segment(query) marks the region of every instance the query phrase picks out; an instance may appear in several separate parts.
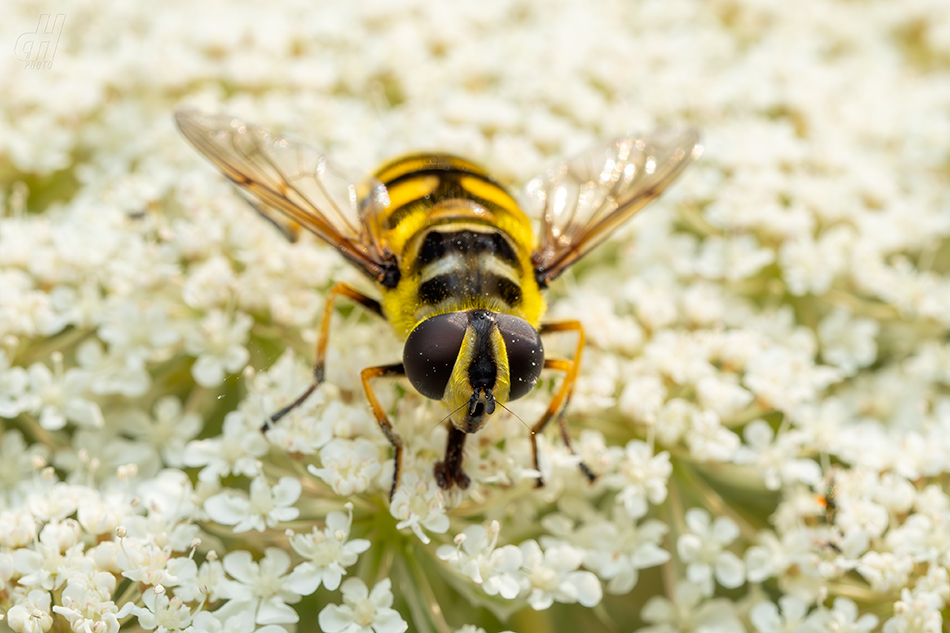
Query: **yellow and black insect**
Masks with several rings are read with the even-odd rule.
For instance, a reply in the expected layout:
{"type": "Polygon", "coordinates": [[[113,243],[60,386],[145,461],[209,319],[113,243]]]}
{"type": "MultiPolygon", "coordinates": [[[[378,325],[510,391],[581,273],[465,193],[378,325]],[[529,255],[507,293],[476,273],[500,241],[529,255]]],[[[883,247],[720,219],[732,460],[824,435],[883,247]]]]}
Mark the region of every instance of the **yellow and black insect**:
{"type": "MultiPolygon", "coordinates": [[[[334,300],[345,296],[389,321],[405,342],[402,362],[362,370],[362,384],[379,425],[394,448],[393,495],[399,482],[403,444],[372,389],[373,379],[405,376],[424,397],[443,401],[451,412],[445,458],[434,465],[435,481],[444,489],[468,487],[470,480],[461,467],[466,436],[481,429],[496,407],[530,393],[544,368],[566,374],[544,414],[531,428],[532,463],[538,468],[537,433],[557,417],[564,442],[573,452],[563,413],[577,378],[585,334],[579,321],[541,322],[546,308],[542,292],[550,283],[662,191],[702,152],[696,131],[671,127],[644,136],[626,135],[608,141],[533,178],[524,189],[524,208],[481,168],[456,156],[434,153],[410,154],[382,165],[359,189],[338,173],[320,152],[234,118],[180,110],[175,117],[184,135],[231,180],[241,187],[257,210],[293,240],[304,227],[326,241],[377,284],[381,302],[339,282],[330,291],[316,345],[313,383],[300,397],[271,417],[271,424],[304,401],[323,380],[328,335],[334,300]],[[541,334],[576,331],[577,343],[572,359],[545,358],[541,334]]],[[[582,472],[592,480],[595,475],[581,463],[582,472]]]]}

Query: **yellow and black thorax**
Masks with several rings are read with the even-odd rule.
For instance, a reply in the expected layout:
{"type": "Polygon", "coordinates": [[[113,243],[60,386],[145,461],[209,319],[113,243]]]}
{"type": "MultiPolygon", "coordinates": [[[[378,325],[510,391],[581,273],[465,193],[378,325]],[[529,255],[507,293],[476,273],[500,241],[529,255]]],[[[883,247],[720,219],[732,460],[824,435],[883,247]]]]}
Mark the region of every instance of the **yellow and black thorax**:
{"type": "Polygon", "coordinates": [[[545,308],[531,261],[534,239],[531,223],[508,192],[477,166],[457,157],[443,154],[414,154],[397,159],[382,166],[374,175],[387,188],[390,204],[380,223],[381,241],[398,257],[399,281],[391,288],[383,288],[383,312],[404,339],[418,323],[434,315],[474,309],[481,309],[514,315],[537,327],[545,308]]]}

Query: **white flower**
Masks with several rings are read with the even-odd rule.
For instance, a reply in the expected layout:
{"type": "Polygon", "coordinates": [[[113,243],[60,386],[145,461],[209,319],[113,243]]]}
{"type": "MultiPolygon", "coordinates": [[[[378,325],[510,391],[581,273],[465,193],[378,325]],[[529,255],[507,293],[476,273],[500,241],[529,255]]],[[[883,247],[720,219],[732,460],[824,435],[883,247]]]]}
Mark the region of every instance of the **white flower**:
{"type": "Polygon", "coordinates": [[[865,367],[873,363],[877,355],[877,345],[875,339],[879,330],[878,322],[864,318],[852,319],[847,311],[839,309],[832,312],[821,321],[818,327],[818,334],[822,347],[822,357],[829,363],[838,367],[846,375],[853,375],[858,368],[865,367]]]}
{"type": "Polygon", "coordinates": [[[252,480],[248,497],[233,492],[223,492],[206,499],[204,506],[211,519],[224,525],[234,525],[234,533],[246,532],[252,529],[262,532],[267,528],[274,528],[282,521],[289,521],[299,517],[299,510],[292,505],[299,499],[302,486],[298,479],[291,477],[283,477],[271,488],[262,475],[252,480]]]}
{"type": "Polygon", "coordinates": [[[30,382],[26,409],[34,413],[38,413],[40,425],[46,430],[57,430],[63,428],[68,420],[78,425],[89,427],[101,427],[104,423],[99,405],[87,397],[90,380],[88,372],[79,368],[72,368],[63,372],[62,355],[57,352],[53,357],[55,372],[51,372],[45,365],[38,363],[31,365],[28,371],[30,382]]]}
{"type": "Polygon", "coordinates": [[[686,435],[686,442],[693,457],[702,461],[731,461],[740,445],[739,437],[732,431],[722,425],[718,414],[711,410],[695,411],[691,417],[692,426],[686,435]]]}
{"type": "Polygon", "coordinates": [[[690,532],[679,537],[677,541],[677,550],[682,561],[687,563],[687,576],[690,582],[702,587],[706,595],[712,595],[713,587],[713,576],[725,588],[736,588],[745,581],[745,567],[741,559],[724,548],[738,538],[739,530],[735,523],[727,517],[717,517],[710,526],[710,516],[706,511],[698,508],[692,508],[686,511],[685,520],[690,532]]]}
{"type": "Polygon", "coordinates": [[[28,402],[26,395],[30,380],[26,370],[16,366],[11,367],[5,351],[0,350],[0,417],[7,418],[14,418],[27,408],[28,402]]]}
{"type": "Polygon", "coordinates": [[[833,602],[833,610],[817,612],[813,617],[815,622],[821,624],[825,631],[837,631],[843,633],[868,633],[875,628],[878,622],[878,617],[870,613],[859,617],[857,605],[850,599],[843,597],[836,597],[833,602]]]}
{"type": "Polygon", "coordinates": [[[122,539],[115,563],[125,577],[137,582],[152,586],[174,586],[181,580],[186,580],[196,574],[196,563],[188,557],[173,557],[170,548],[163,548],[153,543],[149,543],[140,538],[127,537],[122,539]]]}
{"type": "Polygon", "coordinates": [[[169,597],[162,586],[148,588],[143,592],[142,600],[146,607],[140,607],[128,602],[119,613],[119,618],[130,614],[135,615],[140,626],[146,630],[154,630],[158,633],[173,633],[187,629],[192,623],[192,613],[189,607],[177,596],[169,597]]]}
{"type": "Polygon", "coordinates": [[[351,439],[335,438],[321,448],[319,454],[322,467],[308,466],[308,471],[330,485],[334,492],[342,497],[347,497],[367,491],[381,471],[381,451],[378,445],[364,438],[351,439]]]}
{"type": "Polygon", "coordinates": [[[186,444],[201,432],[202,420],[196,413],[183,413],[181,403],[178,399],[172,396],[167,396],[158,400],[153,407],[151,418],[141,413],[130,415],[121,422],[126,433],[139,440],[154,447],[160,453],[165,464],[174,467],[179,467],[183,465],[182,457],[186,444]]]}
{"type": "Polygon", "coordinates": [[[445,533],[449,526],[449,520],[445,513],[443,492],[431,478],[423,479],[415,472],[407,472],[402,474],[400,485],[393,496],[390,506],[390,514],[399,521],[395,527],[400,530],[408,527],[425,545],[430,542],[429,537],[423,532],[423,528],[437,534],[445,533]]]}
{"type": "Polygon", "coordinates": [[[647,375],[629,377],[619,399],[618,404],[621,410],[628,413],[632,419],[650,424],[656,423],[657,412],[663,404],[667,393],[659,376],[647,375]]]}
{"type": "Polygon", "coordinates": [[[791,433],[783,433],[774,444],[775,434],[770,425],[762,419],[752,421],[746,426],[743,432],[746,443],[738,448],[734,460],[738,464],[747,464],[755,467],[755,472],[760,473],[764,480],[766,487],[770,490],[777,490],[784,484],[799,482],[814,486],[821,480],[821,469],[814,460],[796,457],[801,448],[796,443],[791,433]]]}
{"type": "Polygon", "coordinates": [[[770,406],[786,411],[790,411],[799,406],[813,402],[820,391],[841,379],[841,373],[834,368],[814,365],[812,359],[799,352],[780,346],[772,346],[767,349],[752,356],[748,364],[743,380],[745,384],[757,397],[770,406]]]}
{"type": "Polygon", "coordinates": [[[749,618],[758,633],[782,633],[798,631],[804,623],[808,610],[808,605],[796,596],[786,595],[779,598],[778,602],[781,609],[781,615],[779,615],[779,608],[773,603],[768,601],[760,602],[750,609],[749,618]]]}
{"type": "MultiPolygon", "coordinates": [[[[654,455],[652,446],[640,440],[631,440],[625,446],[616,473],[604,475],[604,482],[607,487],[619,491],[615,498],[616,502],[622,504],[631,518],[636,519],[644,516],[648,510],[648,502],[657,505],[663,502],[667,495],[667,483],[672,471],[669,453],[665,451],[654,455]]],[[[615,457],[619,449],[611,449],[611,456],[615,457]]]]}
{"type": "Polygon", "coordinates": [[[338,588],[346,568],[356,563],[359,554],[369,549],[371,542],[365,539],[348,540],[352,523],[352,504],[347,504],[348,515],[341,512],[331,512],[327,514],[324,530],[320,530],[315,526],[310,534],[296,534],[289,530],[287,534],[292,548],[305,560],[297,566],[288,578],[288,587],[300,595],[308,595],[314,592],[321,584],[332,591],[338,588]]]}
{"type": "Polygon", "coordinates": [[[613,594],[625,594],[630,592],[638,582],[639,570],[663,564],[670,559],[670,554],[660,545],[669,528],[662,522],[651,519],[639,524],[634,524],[618,516],[616,521],[596,520],[585,524],[577,533],[578,545],[584,548],[584,566],[608,582],[607,591],[613,594]]]}
{"type": "Polygon", "coordinates": [[[451,566],[474,582],[481,585],[487,595],[500,595],[506,599],[515,599],[520,592],[525,575],[520,571],[523,561],[522,551],[516,546],[509,544],[496,549],[497,540],[501,529],[498,521],[493,521],[489,530],[478,524],[470,526],[455,538],[456,546],[446,544],[439,547],[436,552],[439,558],[448,562],[451,566]]]}
{"type": "Polygon", "coordinates": [[[167,306],[152,300],[143,306],[131,300],[124,300],[113,306],[103,318],[97,333],[100,339],[108,344],[110,355],[122,359],[122,364],[127,367],[142,367],[145,362],[163,354],[163,349],[178,342],[180,334],[176,326],[168,321],[167,306]]]}
{"type": "Polygon", "coordinates": [[[577,602],[586,607],[593,607],[600,603],[602,596],[601,584],[593,573],[579,570],[583,560],[583,555],[581,551],[567,544],[553,544],[543,551],[535,540],[526,540],[519,545],[523,556],[523,569],[526,575],[527,585],[530,592],[527,599],[533,609],[542,610],[549,608],[555,601],[569,604],[577,602]]]}
{"type": "Polygon", "coordinates": [[[720,598],[708,599],[700,587],[689,582],[681,581],[676,584],[672,601],[661,594],[649,598],[641,611],[641,618],[651,625],[637,630],[637,633],[676,633],[682,631],[699,631],[711,633],[737,633],[745,630],[738,618],[735,606],[728,600],[720,598]]]}
{"type": "Polygon", "coordinates": [[[23,600],[10,608],[6,613],[5,622],[15,633],[45,633],[50,630],[53,624],[53,619],[50,612],[51,594],[47,591],[31,590],[23,600]]]}
{"type": "Polygon", "coordinates": [[[856,569],[868,582],[874,591],[885,593],[906,587],[914,565],[913,559],[905,555],[898,555],[888,552],[869,551],[861,557],[856,569]]]}
{"type": "Polygon", "coordinates": [[[260,472],[260,462],[258,458],[266,454],[269,447],[259,428],[252,426],[241,412],[233,411],[226,415],[221,436],[214,438],[189,442],[185,448],[183,459],[184,465],[193,467],[204,466],[197,476],[201,481],[217,483],[218,479],[230,475],[241,475],[255,478],[260,472]]]}
{"type": "Polygon", "coordinates": [[[764,267],[773,262],[775,258],[773,251],[759,246],[758,240],[750,235],[740,235],[722,238],[714,236],[704,240],[695,265],[697,274],[708,279],[724,279],[735,281],[754,276],[764,267]]]}
{"type": "Polygon", "coordinates": [[[286,574],[291,562],[288,554],[281,549],[269,547],[260,561],[254,562],[249,551],[231,551],[222,558],[223,569],[235,580],[225,582],[220,594],[229,600],[214,614],[223,621],[232,616],[246,617],[260,624],[271,624],[294,623],[300,620],[295,610],[287,605],[299,602],[301,596],[289,587],[289,578],[286,574]]]}
{"type": "Polygon", "coordinates": [[[408,628],[408,623],[402,619],[399,613],[391,607],[393,600],[391,589],[391,581],[387,578],[380,581],[370,593],[364,582],[357,578],[350,578],[341,585],[344,604],[340,605],[329,604],[318,614],[319,627],[327,633],[404,633],[408,628]]]}
{"type": "Polygon", "coordinates": [[[945,603],[935,594],[912,592],[906,587],[901,590],[901,600],[894,603],[894,616],[883,623],[882,633],[940,633],[943,629],[943,617],[941,611],[945,603]]]}
{"type": "MultiPolygon", "coordinates": [[[[102,596],[96,592],[89,590],[77,583],[70,583],[64,590],[62,596],[62,606],[54,606],[53,611],[62,615],[68,620],[73,631],[86,631],[98,633],[115,633],[119,630],[118,609],[112,600],[103,600],[102,596]]],[[[150,629],[155,627],[144,627],[150,629]]]]}
{"type": "Polygon", "coordinates": [[[729,381],[725,375],[720,374],[701,377],[696,385],[698,400],[703,407],[713,410],[723,418],[729,419],[735,417],[753,401],[753,395],[748,391],[739,385],[729,381]]]}
{"type": "Polygon", "coordinates": [[[191,371],[196,382],[203,387],[215,387],[221,384],[227,373],[236,373],[245,366],[249,358],[249,352],[244,346],[250,329],[253,324],[253,318],[243,313],[235,313],[231,319],[221,310],[212,310],[201,322],[199,327],[188,332],[185,347],[189,354],[197,357],[191,371]]]}

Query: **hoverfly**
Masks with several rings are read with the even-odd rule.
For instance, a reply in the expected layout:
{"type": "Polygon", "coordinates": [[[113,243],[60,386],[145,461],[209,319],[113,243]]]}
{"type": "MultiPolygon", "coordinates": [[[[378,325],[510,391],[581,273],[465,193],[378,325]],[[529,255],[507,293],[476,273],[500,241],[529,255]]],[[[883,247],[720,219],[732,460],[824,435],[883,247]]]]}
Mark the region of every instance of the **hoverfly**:
{"type": "MultiPolygon", "coordinates": [[[[471,480],[461,468],[466,437],[482,428],[496,408],[531,392],[544,368],[564,372],[564,378],[541,418],[530,428],[533,465],[538,468],[537,434],[556,417],[566,446],[574,452],[563,414],[577,379],[585,333],[579,321],[541,322],[546,308],[542,290],[667,187],[703,151],[694,129],[662,129],[644,136],[626,135],[614,138],[531,179],[524,191],[525,209],[483,169],[466,160],[442,153],[417,153],[384,163],[358,188],[340,174],[320,152],[237,119],[184,110],[176,113],[177,124],[188,140],[238,186],[258,211],[293,240],[306,228],[331,245],[376,284],[381,301],[339,282],[329,292],[316,344],[312,386],[269,419],[272,424],[301,403],[322,383],[333,303],[344,296],[390,322],[405,343],[402,362],[363,369],[361,378],[372,412],[394,451],[393,495],[399,483],[403,443],[373,391],[375,379],[405,377],[425,397],[445,402],[450,413],[445,457],[434,465],[435,480],[442,489],[467,488],[471,480]],[[576,332],[576,347],[571,358],[545,358],[541,335],[576,332]],[[536,236],[531,217],[540,225],[536,236]]],[[[591,481],[596,476],[581,462],[581,469],[591,481]]]]}

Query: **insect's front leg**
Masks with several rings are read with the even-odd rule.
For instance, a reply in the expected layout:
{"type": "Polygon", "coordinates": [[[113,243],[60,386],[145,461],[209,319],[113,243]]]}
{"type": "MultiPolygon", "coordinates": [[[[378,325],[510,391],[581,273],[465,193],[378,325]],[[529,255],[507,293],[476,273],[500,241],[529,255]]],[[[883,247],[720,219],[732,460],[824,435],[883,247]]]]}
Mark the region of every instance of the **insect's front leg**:
{"type": "Polygon", "coordinates": [[[457,428],[449,421],[446,450],[444,459],[436,463],[434,467],[435,480],[442,489],[450,489],[455,483],[462,489],[467,489],[470,484],[470,479],[461,468],[463,457],[463,449],[467,434],[457,428]]]}
{"type": "Polygon", "coordinates": [[[345,283],[336,283],[328,294],[323,317],[317,338],[313,371],[313,382],[302,394],[289,404],[273,414],[262,426],[262,431],[266,431],[274,424],[291,411],[302,404],[316,389],[324,381],[327,345],[334,303],[336,299],[342,296],[349,298],[380,317],[385,318],[380,303],[345,283]]]}
{"type": "MultiPolygon", "coordinates": [[[[583,326],[579,321],[571,320],[542,325],[538,333],[543,334],[557,332],[576,331],[578,335],[577,345],[572,359],[545,359],[543,368],[563,371],[566,376],[544,413],[532,428],[530,438],[534,468],[540,472],[538,457],[537,436],[553,418],[557,416],[562,438],[572,455],[576,455],[570,436],[564,414],[578,376],[585,337],[583,326]]],[[[578,466],[591,483],[596,479],[596,475],[583,461],[578,466]]],[[[545,485],[540,474],[536,482],[538,487],[545,485]]]]}
{"type": "Polygon", "coordinates": [[[370,383],[374,378],[393,377],[405,377],[405,370],[403,364],[399,363],[390,365],[373,367],[362,370],[361,375],[362,383],[375,417],[380,428],[393,447],[394,453],[394,467],[393,480],[390,492],[390,500],[391,502],[400,479],[403,444],[401,437],[396,433],[385,411],[379,401],[370,383]]]}

